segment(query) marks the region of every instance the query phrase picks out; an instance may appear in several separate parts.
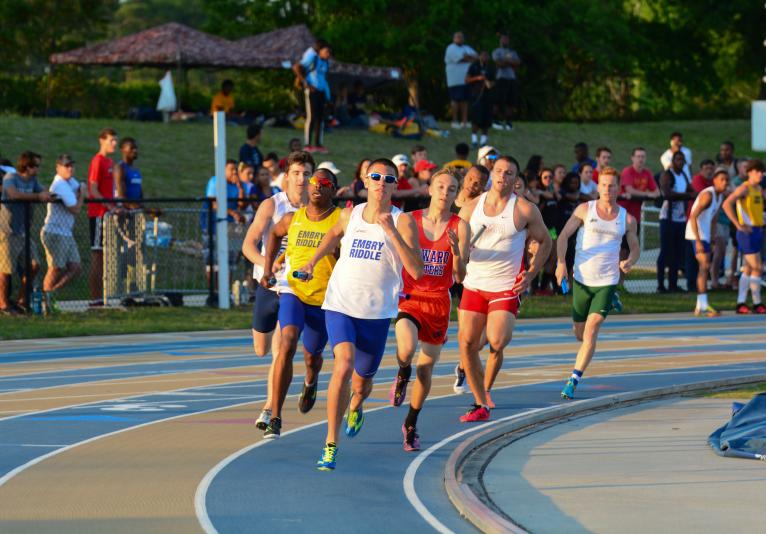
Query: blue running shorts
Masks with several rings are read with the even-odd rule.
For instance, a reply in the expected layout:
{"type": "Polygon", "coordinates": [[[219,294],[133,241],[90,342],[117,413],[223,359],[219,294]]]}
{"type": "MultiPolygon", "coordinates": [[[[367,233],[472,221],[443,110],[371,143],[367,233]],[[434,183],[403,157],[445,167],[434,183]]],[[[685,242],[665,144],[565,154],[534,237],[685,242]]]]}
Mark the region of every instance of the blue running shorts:
{"type": "Polygon", "coordinates": [[[355,348],[354,368],[356,373],[363,377],[371,377],[375,375],[382,360],[388,335],[391,319],[387,318],[381,319],[359,319],[334,311],[326,310],[325,317],[330,344],[333,348],[340,343],[347,342],[354,344],[355,348]]]}
{"type": "Polygon", "coordinates": [[[256,294],[253,308],[252,329],[261,333],[271,333],[276,327],[278,318],[279,302],[279,295],[274,291],[268,290],[259,285],[256,287],[256,294]]]}
{"type": "Polygon", "coordinates": [[[303,346],[311,354],[315,356],[321,355],[328,341],[327,329],[325,322],[325,311],[319,306],[314,306],[306,304],[293,294],[284,293],[279,296],[279,305],[278,318],[281,329],[291,326],[297,327],[299,336],[303,332],[303,346]]]}

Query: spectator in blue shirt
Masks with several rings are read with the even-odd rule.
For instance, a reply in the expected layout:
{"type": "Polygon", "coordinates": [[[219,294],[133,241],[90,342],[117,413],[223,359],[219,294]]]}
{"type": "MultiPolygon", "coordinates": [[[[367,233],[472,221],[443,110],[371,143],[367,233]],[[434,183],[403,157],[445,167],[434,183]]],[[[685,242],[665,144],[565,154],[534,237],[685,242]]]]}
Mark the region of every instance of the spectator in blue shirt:
{"type": "MultiPolygon", "coordinates": [[[[120,142],[120,150],[122,158],[118,165],[114,166],[115,197],[135,201],[139,201],[143,199],[142,183],[142,177],[141,173],[134,163],[138,158],[138,146],[136,140],[130,137],[125,137],[120,142]]],[[[127,208],[132,209],[140,208],[140,202],[125,202],[123,205],[127,208]]]]}
{"type": "Polygon", "coordinates": [[[588,145],[584,142],[578,142],[574,147],[574,153],[576,162],[572,168],[572,172],[579,174],[581,165],[588,163],[594,170],[597,165],[596,161],[589,157],[589,149],[588,145]]]}
{"type": "Polygon", "coordinates": [[[296,87],[303,88],[306,112],[306,118],[304,130],[305,151],[326,153],[328,151],[323,147],[324,113],[326,103],[330,101],[330,88],[326,77],[329,67],[329,60],[331,56],[331,45],[326,41],[319,39],[314,46],[307,49],[299,62],[295,63],[292,68],[296,76],[296,87]],[[314,145],[310,144],[312,131],[314,135],[314,145]]]}
{"type": "Polygon", "coordinates": [[[239,164],[244,163],[253,167],[255,175],[263,163],[263,156],[258,147],[262,137],[262,127],[257,124],[251,124],[247,129],[247,138],[245,142],[241,147],[239,151],[239,164]]]}

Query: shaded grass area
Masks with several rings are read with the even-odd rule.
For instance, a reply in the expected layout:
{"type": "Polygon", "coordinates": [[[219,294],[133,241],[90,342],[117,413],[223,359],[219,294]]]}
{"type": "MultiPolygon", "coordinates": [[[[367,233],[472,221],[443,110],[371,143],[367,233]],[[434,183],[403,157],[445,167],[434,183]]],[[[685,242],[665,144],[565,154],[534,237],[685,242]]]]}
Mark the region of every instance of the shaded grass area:
{"type": "Polygon", "coordinates": [[[705,397],[723,399],[730,399],[734,400],[749,399],[757,394],[766,392],[766,382],[765,382],[733,390],[706,394],[705,397]]]}

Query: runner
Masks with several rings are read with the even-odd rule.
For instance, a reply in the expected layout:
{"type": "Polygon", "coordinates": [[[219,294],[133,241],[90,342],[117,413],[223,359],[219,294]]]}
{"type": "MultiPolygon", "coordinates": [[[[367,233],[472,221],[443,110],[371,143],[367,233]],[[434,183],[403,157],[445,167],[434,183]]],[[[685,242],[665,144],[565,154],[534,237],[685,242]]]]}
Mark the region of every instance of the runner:
{"type": "Polygon", "coordinates": [[[302,414],[309,412],[315,403],[318,377],[323,362],[322,353],[327,342],[327,332],[324,312],[321,308],[329,278],[336,261],[335,254],[326,255],[316,266],[311,280],[303,281],[294,277],[290,266],[305,264],[313,255],[327,231],[337,222],[341,210],[332,204],[338,181],[335,175],[327,169],[319,169],[309,181],[309,200],[308,205],[286,215],[272,228],[267,244],[261,286],[269,290],[275,278],[272,267],[284,236],[288,238],[285,253],[285,269],[287,284],[280,290],[278,321],[281,334],[278,350],[275,354],[273,380],[269,387],[272,393],[272,416],[264,434],[265,439],[279,438],[281,433],[282,409],[293,375],[293,360],[301,333],[305,330],[303,338],[306,373],[302,393],[299,400],[299,409],[302,414]]]}
{"type": "Polygon", "coordinates": [[[763,266],[761,254],[763,217],[763,199],[764,193],[760,185],[764,174],[764,163],[760,160],[755,159],[748,161],[746,168],[747,181],[738,186],[726,199],[723,204],[724,211],[737,228],[736,239],[739,251],[743,256],[742,272],[739,284],[736,314],[748,314],[753,313],[762,314],[766,313],[766,308],[761,301],[761,278],[763,271],[763,266]],[[746,303],[748,288],[752,294],[753,310],[749,308],[746,303]]]}
{"type": "Polygon", "coordinates": [[[718,167],[713,177],[713,185],[702,190],[693,203],[686,227],[687,253],[686,272],[689,283],[696,278],[697,294],[697,300],[694,312],[695,316],[718,317],[720,313],[709,305],[707,297],[707,283],[711,262],[711,246],[713,225],[716,223],[718,211],[722,203],[729,181],[728,170],[724,167],[718,167]]]}
{"type": "Polygon", "coordinates": [[[560,286],[567,275],[566,256],[569,238],[577,231],[574,268],[573,309],[574,332],[577,340],[582,342],[577,355],[574,369],[561,394],[563,399],[572,399],[576,388],[594,354],[599,330],[613,305],[613,296],[620,278],[620,271],[627,273],[638,260],[640,251],[636,230],[637,226],[636,220],[622,207],[617,204],[620,187],[618,171],[611,167],[605,167],[600,174],[598,188],[599,198],[579,205],[562,230],[557,243],[558,262],[556,272],[557,281],[560,286]],[[620,261],[621,241],[626,235],[630,253],[627,259],[620,261]]]}
{"type": "MultiPolygon", "coordinates": [[[[256,212],[253,222],[249,228],[243,244],[242,252],[249,261],[253,263],[253,277],[258,284],[263,277],[264,255],[271,228],[287,213],[295,211],[306,202],[306,182],[313,172],[314,161],[310,153],[299,151],[288,155],[287,174],[285,181],[288,192],[281,192],[263,201],[256,212]],[[260,249],[257,245],[263,240],[260,249]]],[[[279,304],[278,290],[285,285],[283,270],[272,266],[272,270],[276,270],[280,283],[268,290],[257,284],[256,291],[256,297],[253,309],[252,332],[255,355],[262,358],[267,354],[270,345],[273,357],[269,372],[269,384],[273,383],[274,364],[279,345],[279,331],[273,336],[277,324],[279,304]]],[[[265,430],[271,418],[271,387],[269,386],[266,401],[255,425],[260,429],[265,430]]]]}
{"type": "Polygon", "coordinates": [[[431,388],[431,378],[434,366],[438,362],[442,346],[446,342],[451,310],[450,288],[454,281],[460,282],[464,279],[468,257],[470,226],[456,215],[450,213],[450,208],[456,196],[459,182],[458,176],[443,168],[432,177],[429,192],[431,198],[429,207],[411,214],[417,225],[424,264],[424,276],[419,280],[415,280],[403,269],[404,294],[399,303],[399,311],[395,327],[397,342],[397,360],[400,368],[391,388],[389,396],[392,405],[399,406],[405,401],[407,385],[412,372],[411,363],[420,340],[421,346],[409,410],[402,428],[405,451],[420,451],[419,437],[416,428],[418,415],[431,388]]]}
{"type": "Polygon", "coordinates": [[[395,164],[387,159],[377,159],[370,164],[367,176],[368,202],[343,210],[337,224],[326,234],[314,256],[301,270],[311,276],[321,259],[341,245],[340,258],[331,276],[322,307],[326,312],[327,331],[335,358],[332,377],[327,392],[328,429],[322,456],[316,466],[321,470],[335,469],[340,425],[346,405],[348,410],[345,432],[350,438],[356,436],[364,423],[362,402],[371,392],[373,379],[382,359],[391,320],[397,315],[399,294],[402,288],[402,267],[417,281],[423,276],[424,268],[418,240],[418,229],[412,217],[391,206],[391,196],[396,187],[398,173],[395,164]],[[354,393],[349,405],[349,380],[354,393]]]}
{"type": "Polygon", "coordinates": [[[497,159],[491,172],[491,189],[461,209],[460,217],[469,223],[472,237],[471,252],[458,313],[459,325],[460,367],[464,369],[475,400],[474,406],[459,419],[464,423],[489,419],[489,401],[486,391],[486,384],[492,384],[502,364],[502,351],[511,339],[521,296],[545,263],[550,251],[551,239],[537,207],[525,199],[516,196],[513,191],[520,172],[518,162],[510,156],[502,156],[497,159]],[[530,239],[539,243],[539,248],[525,272],[522,263],[528,234],[530,239]],[[487,361],[487,382],[478,353],[482,344],[482,335],[485,328],[487,340],[490,346],[490,357],[487,361]]]}

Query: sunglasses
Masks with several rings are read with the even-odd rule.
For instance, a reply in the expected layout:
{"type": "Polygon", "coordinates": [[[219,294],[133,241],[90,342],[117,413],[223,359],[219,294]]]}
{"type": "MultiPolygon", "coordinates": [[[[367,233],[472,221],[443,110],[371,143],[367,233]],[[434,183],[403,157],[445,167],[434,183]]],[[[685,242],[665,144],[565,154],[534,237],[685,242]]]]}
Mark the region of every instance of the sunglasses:
{"type": "Polygon", "coordinates": [[[495,160],[499,157],[498,156],[497,154],[488,154],[486,157],[486,159],[491,160],[495,160]]]}
{"type": "Polygon", "coordinates": [[[332,181],[325,177],[314,175],[309,179],[309,184],[316,186],[320,186],[330,188],[335,187],[332,181]]]}
{"type": "Polygon", "coordinates": [[[371,179],[375,181],[379,181],[382,179],[388,184],[392,184],[397,182],[398,178],[393,175],[385,175],[378,173],[371,173],[366,176],[371,179]]]}

